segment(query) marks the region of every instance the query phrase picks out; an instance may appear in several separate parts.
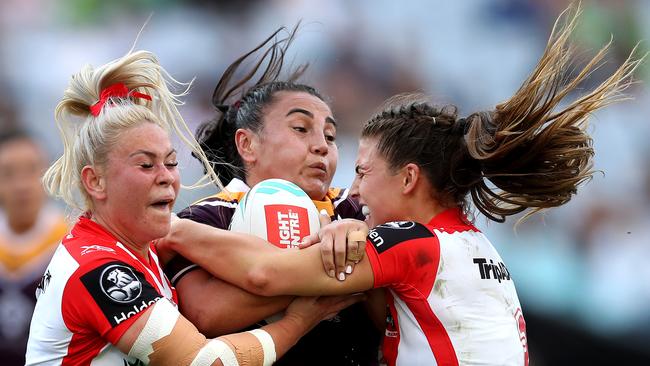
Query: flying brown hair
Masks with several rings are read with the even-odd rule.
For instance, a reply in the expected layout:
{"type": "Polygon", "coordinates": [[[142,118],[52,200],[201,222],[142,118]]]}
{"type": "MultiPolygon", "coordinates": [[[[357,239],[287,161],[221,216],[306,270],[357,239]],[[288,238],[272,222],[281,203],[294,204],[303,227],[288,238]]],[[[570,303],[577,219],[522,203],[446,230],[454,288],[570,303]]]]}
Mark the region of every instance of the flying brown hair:
{"type": "Polygon", "coordinates": [[[599,109],[630,98],[623,93],[633,83],[632,74],[646,56],[634,58],[636,47],[618,69],[597,87],[560,108],[557,107],[603,63],[611,41],[602,48],[580,69],[572,70],[576,47],[569,41],[581,12],[579,4],[570,6],[557,19],[544,52],[534,70],[512,97],[498,105],[491,111],[473,113],[466,118],[458,119],[456,106],[437,108],[429,105],[420,94],[397,95],[386,102],[384,108],[364,125],[362,137],[378,138],[378,149],[394,169],[411,162],[418,163],[434,187],[433,195],[444,205],[458,205],[467,210],[465,199],[468,193],[477,209],[491,220],[503,222],[505,217],[530,209],[525,217],[545,209],[566,204],[577,191],[578,186],[591,178],[594,151],[591,137],[586,131],[589,116],[599,109]]]}

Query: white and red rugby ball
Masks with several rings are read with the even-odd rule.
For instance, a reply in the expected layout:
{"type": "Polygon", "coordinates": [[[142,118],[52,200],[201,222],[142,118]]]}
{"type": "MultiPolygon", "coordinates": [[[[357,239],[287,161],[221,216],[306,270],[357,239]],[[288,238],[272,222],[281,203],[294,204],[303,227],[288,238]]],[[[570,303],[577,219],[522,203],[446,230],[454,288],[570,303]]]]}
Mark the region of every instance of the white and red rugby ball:
{"type": "Polygon", "coordinates": [[[292,182],[280,179],[269,179],[261,182],[256,185],[242,197],[234,213],[230,226],[230,230],[254,235],[264,239],[282,249],[291,248],[297,248],[302,239],[319,230],[320,224],[317,209],[311,199],[302,189],[292,182]]]}

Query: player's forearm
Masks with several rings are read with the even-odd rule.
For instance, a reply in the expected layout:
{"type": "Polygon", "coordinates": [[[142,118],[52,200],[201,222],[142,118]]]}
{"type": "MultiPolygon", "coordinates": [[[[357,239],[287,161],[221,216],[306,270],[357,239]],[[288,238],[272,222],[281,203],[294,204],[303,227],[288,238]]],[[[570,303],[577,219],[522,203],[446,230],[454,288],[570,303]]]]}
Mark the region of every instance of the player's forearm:
{"type": "Polygon", "coordinates": [[[282,250],[269,244],[260,238],[218,229],[187,220],[179,220],[184,222],[175,223],[168,238],[172,249],[215,276],[255,294],[264,296],[291,295],[311,296],[316,295],[334,295],[364,291],[373,287],[372,273],[366,259],[361,261],[352,275],[344,281],[331,278],[324,272],[319,247],[313,246],[299,251],[293,250],[282,250]]]}
{"type": "Polygon", "coordinates": [[[210,338],[237,331],[254,324],[265,318],[286,308],[293,298],[292,296],[272,297],[267,297],[255,295],[226,282],[213,277],[208,273],[202,270],[195,270],[183,277],[177,285],[181,313],[186,317],[204,334],[210,338]]]}
{"type": "Polygon", "coordinates": [[[246,280],[250,270],[256,264],[263,263],[264,257],[262,253],[275,250],[261,239],[215,228],[188,220],[180,220],[175,222],[170,233],[166,239],[172,250],[179,253],[215,276],[237,285],[248,290],[250,284],[246,280]]]}
{"type": "MultiPolygon", "coordinates": [[[[266,299],[274,299],[274,302],[255,305],[230,305],[221,308],[218,314],[213,313],[215,308],[209,309],[202,309],[186,315],[189,320],[195,323],[200,332],[212,338],[239,331],[249,327],[259,322],[272,315],[284,310],[294,296],[287,296],[285,297],[258,297],[266,299]]],[[[185,312],[185,308],[181,307],[181,310],[185,312]]]]}
{"type": "Polygon", "coordinates": [[[287,352],[290,348],[296,344],[298,340],[313,328],[317,323],[310,324],[303,319],[295,316],[287,315],[278,321],[261,328],[271,335],[275,344],[275,348],[278,359],[287,352]]]}

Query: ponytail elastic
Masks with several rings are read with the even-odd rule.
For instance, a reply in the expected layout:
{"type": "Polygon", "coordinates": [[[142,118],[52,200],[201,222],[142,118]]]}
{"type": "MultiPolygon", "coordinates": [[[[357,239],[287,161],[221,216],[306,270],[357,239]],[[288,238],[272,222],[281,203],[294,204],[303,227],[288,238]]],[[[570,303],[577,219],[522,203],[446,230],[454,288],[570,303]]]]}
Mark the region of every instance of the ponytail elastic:
{"type": "Polygon", "coordinates": [[[123,98],[132,97],[144,99],[151,101],[153,99],[149,95],[141,93],[135,91],[131,91],[127,88],[125,84],[121,83],[117,83],[103,89],[100,94],[100,98],[94,105],[90,106],[90,111],[93,116],[97,117],[100,113],[103,107],[109,98],[123,98]]]}

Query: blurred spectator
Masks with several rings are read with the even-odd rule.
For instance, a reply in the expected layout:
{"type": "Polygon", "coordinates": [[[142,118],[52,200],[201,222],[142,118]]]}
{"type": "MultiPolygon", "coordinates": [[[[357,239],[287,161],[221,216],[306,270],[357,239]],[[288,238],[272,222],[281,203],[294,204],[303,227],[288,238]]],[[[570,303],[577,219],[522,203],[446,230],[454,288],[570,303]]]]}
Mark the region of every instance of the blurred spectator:
{"type": "Polygon", "coordinates": [[[47,281],[47,275],[44,271],[54,250],[67,230],[63,215],[55,208],[47,204],[45,193],[40,180],[47,162],[44,154],[37,142],[26,134],[18,130],[8,131],[4,129],[0,136],[0,353],[2,357],[1,364],[7,366],[24,365],[26,344],[29,330],[29,324],[35,303],[35,291],[41,280],[47,281]]]}
{"type": "MultiPolygon", "coordinates": [[[[2,128],[2,131],[15,129],[18,128],[15,108],[13,106],[13,101],[8,98],[4,97],[0,99],[0,128],[2,128]]],[[[9,87],[0,81],[0,90],[7,91],[9,87]]]]}

